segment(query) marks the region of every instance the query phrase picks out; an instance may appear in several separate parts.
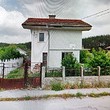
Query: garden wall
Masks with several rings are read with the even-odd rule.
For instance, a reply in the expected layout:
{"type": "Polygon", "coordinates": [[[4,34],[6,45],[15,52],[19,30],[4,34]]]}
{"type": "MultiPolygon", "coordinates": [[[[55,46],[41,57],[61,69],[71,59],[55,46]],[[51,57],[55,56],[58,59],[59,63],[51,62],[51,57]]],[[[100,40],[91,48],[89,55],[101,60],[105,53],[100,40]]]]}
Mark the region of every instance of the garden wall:
{"type": "Polygon", "coordinates": [[[110,76],[99,76],[101,77],[95,76],[84,76],[83,79],[80,77],[65,77],[65,79],[64,79],[61,77],[45,77],[43,81],[43,87],[51,85],[53,82],[57,82],[68,83],[81,83],[82,80],[86,83],[92,84],[93,83],[101,81],[102,82],[109,83],[110,81],[110,76]]]}

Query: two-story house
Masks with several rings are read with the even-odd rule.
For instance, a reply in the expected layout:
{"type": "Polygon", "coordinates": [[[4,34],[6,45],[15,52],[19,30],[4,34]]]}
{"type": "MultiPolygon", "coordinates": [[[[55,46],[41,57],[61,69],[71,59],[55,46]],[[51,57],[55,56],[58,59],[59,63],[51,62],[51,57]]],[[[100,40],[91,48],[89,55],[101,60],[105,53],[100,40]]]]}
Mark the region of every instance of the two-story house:
{"type": "Polygon", "coordinates": [[[82,49],[82,31],[86,31],[90,30],[92,26],[89,24],[81,20],[75,19],[59,19],[54,15],[49,15],[49,18],[28,18],[22,25],[24,29],[30,29],[31,31],[32,42],[31,57],[31,62],[34,68],[35,63],[36,64],[44,63],[43,64],[44,66],[53,67],[61,67],[61,62],[63,58],[66,54],[70,52],[74,54],[74,55],[77,59],[79,61],[80,50],[82,49]],[[34,62],[34,66],[33,64],[34,62]]]}

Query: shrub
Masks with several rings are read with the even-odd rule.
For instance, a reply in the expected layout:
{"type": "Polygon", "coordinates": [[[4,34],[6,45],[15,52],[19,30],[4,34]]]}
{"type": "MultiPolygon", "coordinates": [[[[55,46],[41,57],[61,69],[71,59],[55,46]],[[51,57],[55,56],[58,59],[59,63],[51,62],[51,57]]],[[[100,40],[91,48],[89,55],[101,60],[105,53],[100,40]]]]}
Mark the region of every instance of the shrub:
{"type": "Polygon", "coordinates": [[[72,53],[69,53],[65,55],[61,63],[62,63],[62,66],[65,66],[66,70],[66,76],[75,76],[79,75],[79,71],[78,70],[80,69],[80,65],[77,60],[72,53]]]}
{"type": "Polygon", "coordinates": [[[52,72],[47,72],[46,75],[46,77],[62,77],[62,72],[60,71],[50,71],[52,72]]]}
{"type": "Polygon", "coordinates": [[[64,88],[64,86],[59,82],[55,82],[51,84],[51,89],[57,91],[65,89],[64,88]]]}

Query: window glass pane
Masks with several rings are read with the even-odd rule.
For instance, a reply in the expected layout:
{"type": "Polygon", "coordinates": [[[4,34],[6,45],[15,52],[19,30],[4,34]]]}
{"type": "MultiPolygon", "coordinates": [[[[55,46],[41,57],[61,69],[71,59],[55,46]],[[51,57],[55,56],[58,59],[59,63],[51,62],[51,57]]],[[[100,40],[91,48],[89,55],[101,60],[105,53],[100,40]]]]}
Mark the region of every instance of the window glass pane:
{"type": "Polygon", "coordinates": [[[72,52],[62,52],[62,61],[64,57],[69,54],[72,54],[72,52]]]}
{"type": "Polygon", "coordinates": [[[39,33],[39,41],[44,41],[44,33],[39,33]]]}

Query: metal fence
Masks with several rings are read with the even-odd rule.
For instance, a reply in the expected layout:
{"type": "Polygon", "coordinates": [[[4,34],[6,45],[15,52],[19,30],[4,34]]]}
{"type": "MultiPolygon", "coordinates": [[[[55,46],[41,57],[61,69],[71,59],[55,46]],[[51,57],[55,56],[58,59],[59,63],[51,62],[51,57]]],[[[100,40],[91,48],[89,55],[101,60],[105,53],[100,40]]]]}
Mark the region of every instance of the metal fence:
{"type": "MultiPolygon", "coordinates": [[[[0,88],[11,89],[17,88],[21,88],[28,87],[28,86],[35,87],[40,86],[41,82],[40,73],[41,69],[39,67],[39,72],[37,69],[36,72],[33,73],[31,69],[32,69],[31,66],[32,63],[28,62],[30,61],[25,61],[25,63],[21,65],[17,66],[19,65],[13,65],[13,63],[0,63],[0,69],[1,67],[0,76],[0,88]]],[[[35,68],[34,69],[35,71],[35,68]]]]}
{"type": "MultiPolygon", "coordinates": [[[[84,68],[83,66],[83,75],[86,76],[98,76],[99,74],[104,76],[105,75],[110,75],[110,66],[108,67],[101,68],[100,66],[100,72],[99,70],[99,66],[95,68],[90,67],[92,68],[84,68]]],[[[61,68],[46,68],[46,71],[45,76],[48,77],[62,77],[62,73],[63,69],[61,68]]],[[[70,68],[65,68],[65,75],[66,77],[73,76],[73,77],[76,76],[81,76],[81,70],[82,72],[81,68],[79,68],[75,69],[74,67],[74,69],[70,68]]]]}
{"type": "Polygon", "coordinates": [[[46,71],[45,76],[48,77],[62,77],[62,68],[46,68],[46,71]]]}

